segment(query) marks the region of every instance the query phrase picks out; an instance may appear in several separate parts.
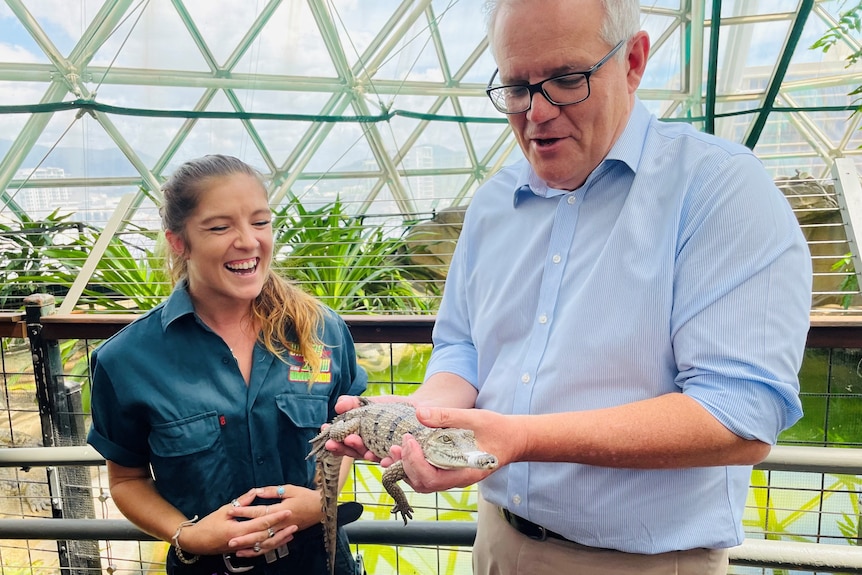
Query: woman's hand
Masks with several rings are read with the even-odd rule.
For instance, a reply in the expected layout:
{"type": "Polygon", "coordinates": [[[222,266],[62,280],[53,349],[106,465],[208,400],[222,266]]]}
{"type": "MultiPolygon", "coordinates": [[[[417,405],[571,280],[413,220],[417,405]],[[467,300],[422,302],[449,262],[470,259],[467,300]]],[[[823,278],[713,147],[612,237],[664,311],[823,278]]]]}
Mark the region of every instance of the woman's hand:
{"type": "Polygon", "coordinates": [[[293,539],[297,527],[290,518],[293,512],[288,506],[272,505],[250,505],[259,495],[259,489],[253,489],[222,506],[193,525],[184,527],[179,538],[180,546],[185,554],[215,554],[233,552],[242,557],[253,557],[279,547],[293,539]]]}
{"type": "Polygon", "coordinates": [[[239,557],[252,557],[279,547],[291,540],[296,532],[320,523],[322,519],[322,505],[319,492],[308,488],[291,485],[257,487],[237,499],[238,506],[231,505],[227,514],[234,519],[243,518],[247,521],[236,521],[237,524],[247,528],[236,534],[228,541],[229,547],[239,557]],[[268,505],[250,505],[257,498],[281,501],[268,505]]]}

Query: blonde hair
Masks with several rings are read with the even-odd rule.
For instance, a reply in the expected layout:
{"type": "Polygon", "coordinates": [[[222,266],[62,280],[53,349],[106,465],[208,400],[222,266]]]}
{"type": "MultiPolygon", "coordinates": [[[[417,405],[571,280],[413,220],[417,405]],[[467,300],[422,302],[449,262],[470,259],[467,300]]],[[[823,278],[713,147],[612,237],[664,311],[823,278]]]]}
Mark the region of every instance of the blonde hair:
{"type": "MultiPolygon", "coordinates": [[[[269,268],[260,293],[252,303],[252,317],[261,325],[258,340],[271,352],[283,361],[287,352],[293,348],[300,353],[311,372],[310,387],[320,374],[322,342],[319,334],[324,322],[325,309],[317,300],[274,272],[269,268]],[[296,342],[290,341],[287,336],[290,326],[295,331],[296,342]]],[[[264,193],[266,188],[262,175],[258,171],[235,157],[222,155],[209,155],[186,162],[180,166],[162,186],[163,202],[159,210],[163,229],[177,235],[188,245],[184,226],[212,182],[235,174],[248,175],[258,180],[264,193]]],[[[188,277],[188,265],[185,257],[166,246],[165,264],[173,285],[188,277]]]]}

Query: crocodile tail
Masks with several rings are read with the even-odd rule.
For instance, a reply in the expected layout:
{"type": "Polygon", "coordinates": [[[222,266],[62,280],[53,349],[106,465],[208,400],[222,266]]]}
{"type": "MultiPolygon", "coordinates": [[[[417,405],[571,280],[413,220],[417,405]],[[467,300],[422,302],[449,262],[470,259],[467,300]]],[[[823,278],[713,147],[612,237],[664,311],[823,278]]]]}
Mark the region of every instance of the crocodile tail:
{"type": "Polygon", "coordinates": [[[323,512],[324,539],[327,552],[330,575],[334,575],[336,550],[337,512],[337,498],[339,491],[339,480],[342,458],[329,452],[325,452],[323,456],[318,457],[317,462],[318,483],[321,489],[321,496],[323,512]]]}

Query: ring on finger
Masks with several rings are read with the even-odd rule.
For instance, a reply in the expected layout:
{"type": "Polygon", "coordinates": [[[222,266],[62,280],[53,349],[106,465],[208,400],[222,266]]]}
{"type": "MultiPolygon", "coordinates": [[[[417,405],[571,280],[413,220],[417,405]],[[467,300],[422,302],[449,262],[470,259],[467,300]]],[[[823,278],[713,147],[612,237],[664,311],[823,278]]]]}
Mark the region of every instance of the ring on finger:
{"type": "Polygon", "coordinates": [[[277,488],[277,494],[279,497],[283,497],[285,493],[285,489],[283,485],[277,488]]]}
{"type": "Polygon", "coordinates": [[[231,501],[231,505],[234,507],[239,507],[240,505],[238,499],[234,499],[231,501]]]}
{"type": "Polygon", "coordinates": [[[261,552],[261,549],[260,542],[256,542],[253,547],[253,551],[257,553],[261,552]]]}
{"type": "Polygon", "coordinates": [[[270,527],[268,527],[267,530],[268,538],[272,538],[275,534],[275,530],[274,530],[270,527]]]}

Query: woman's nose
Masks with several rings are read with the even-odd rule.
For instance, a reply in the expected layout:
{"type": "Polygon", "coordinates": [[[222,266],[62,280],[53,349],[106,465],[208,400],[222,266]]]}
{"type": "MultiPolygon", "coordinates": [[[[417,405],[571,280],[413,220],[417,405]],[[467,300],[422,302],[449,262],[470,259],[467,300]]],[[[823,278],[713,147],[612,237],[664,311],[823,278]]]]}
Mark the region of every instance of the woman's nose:
{"type": "Polygon", "coordinates": [[[255,247],[259,244],[253,228],[239,228],[235,240],[235,245],[245,248],[250,247],[255,247]]]}

